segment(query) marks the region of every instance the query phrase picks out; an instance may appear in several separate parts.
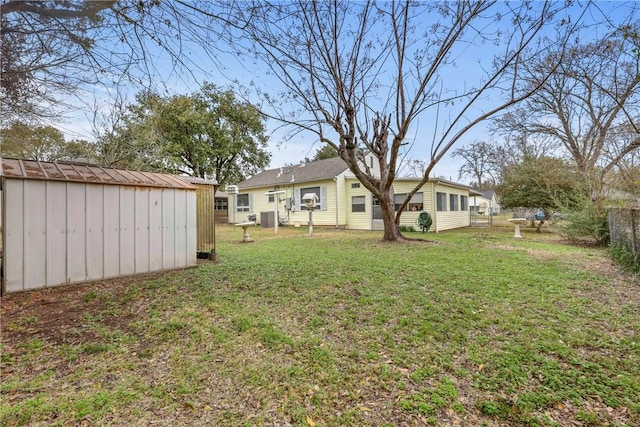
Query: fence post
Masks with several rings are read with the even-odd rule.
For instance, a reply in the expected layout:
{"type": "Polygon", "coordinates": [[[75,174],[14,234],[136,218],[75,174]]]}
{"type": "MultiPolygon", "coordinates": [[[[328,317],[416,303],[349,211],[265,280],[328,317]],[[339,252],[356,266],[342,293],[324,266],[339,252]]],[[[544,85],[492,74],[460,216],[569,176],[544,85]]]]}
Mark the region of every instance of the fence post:
{"type": "Polygon", "coordinates": [[[637,238],[636,231],[638,227],[636,225],[636,213],[637,213],[635,209],[630,209],[631,233],[632,253],[634,257],[634,259],[637,259],[638,250],[637,245],[637,238]]]}

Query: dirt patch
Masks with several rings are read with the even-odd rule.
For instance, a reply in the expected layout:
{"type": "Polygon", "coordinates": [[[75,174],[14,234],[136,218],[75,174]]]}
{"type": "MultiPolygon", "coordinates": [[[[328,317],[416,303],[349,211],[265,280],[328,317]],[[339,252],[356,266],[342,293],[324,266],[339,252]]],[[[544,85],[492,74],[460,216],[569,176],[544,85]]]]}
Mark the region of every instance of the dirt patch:
{"type": "Polygon", "coordinates": [[[162,272],[80,284],[74,284],[5,295],[0,299],[1,339],[3,343],[16,343],[23,339],[26,335],[53,343],[80,344],[91,342],[97,338],[94,329],[86,327],[96,315],[101,317],[101,322],[114,329],[126,329],[136,315],[133,311],[125,314],[112,312],[111,308],[126,298],[131,287],[145,280],[161,277],[169,272],[162,272]]]}

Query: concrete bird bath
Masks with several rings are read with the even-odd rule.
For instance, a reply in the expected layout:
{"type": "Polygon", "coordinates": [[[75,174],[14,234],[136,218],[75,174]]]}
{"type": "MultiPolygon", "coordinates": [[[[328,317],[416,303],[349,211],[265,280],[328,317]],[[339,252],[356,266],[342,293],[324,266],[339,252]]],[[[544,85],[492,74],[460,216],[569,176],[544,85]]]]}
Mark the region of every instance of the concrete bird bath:
{"type": "Polygon", "coordinates": [[[244,223],[240,223],[234,224],[243,228],[243,237],[241,241],[241,243],[247,243],[255,241],[250,237],[248,228],[255,225],[255,223],[253,222],[242,222],[244,223]]]}
{"type": "Polygon", "coordinates": [[[508,219],[508,221],[515,225],[515,231],[514,238],[522,238],[520,231],[520,225],[526,224],[527,220],[526,218],[510,218],[512,219],[508,219]]]}

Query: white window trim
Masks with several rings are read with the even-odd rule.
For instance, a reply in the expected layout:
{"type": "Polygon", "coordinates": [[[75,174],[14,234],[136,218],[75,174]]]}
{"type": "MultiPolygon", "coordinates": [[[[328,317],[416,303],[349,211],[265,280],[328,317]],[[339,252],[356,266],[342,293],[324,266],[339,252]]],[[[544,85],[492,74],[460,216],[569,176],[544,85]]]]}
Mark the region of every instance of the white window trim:
{"type": "Polygon", "coordinates": [[[239,193],[241,194],[236,194],[235,207],[236,212],[252,212],[252,194],[250,193],[239,193]],[[248,206],[239,206],[238,201],[238,197],[245,194],[248,195],[248,206]]]}
{"type": "Polygon", "coordinates": [[[316,210],[327,211],[327,185],[308,185],[308,186],[296,188],[295,193],[296,209],[299,211],[306,211],[306,208],[302,202],[301,195],[302,197],[301,190],[304,188],[307,193],[309,189],[319,188],[320,193],[319,198],[320,199],[316,205],[316,210]]]}

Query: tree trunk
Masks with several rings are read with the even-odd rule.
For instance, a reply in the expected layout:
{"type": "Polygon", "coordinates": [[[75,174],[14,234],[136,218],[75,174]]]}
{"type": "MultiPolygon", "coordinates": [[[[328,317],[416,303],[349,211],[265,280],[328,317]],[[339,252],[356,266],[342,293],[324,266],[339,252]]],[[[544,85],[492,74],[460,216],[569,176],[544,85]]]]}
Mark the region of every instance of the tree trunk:
{"type": "Polygon", "coordinates": [[[389,193],[386,197],[379,199],[384,228],[383,242],[397,242],[405,240],[400,230],[399,226],[395,221],[395,215],[394,202],[389,193]]]}

